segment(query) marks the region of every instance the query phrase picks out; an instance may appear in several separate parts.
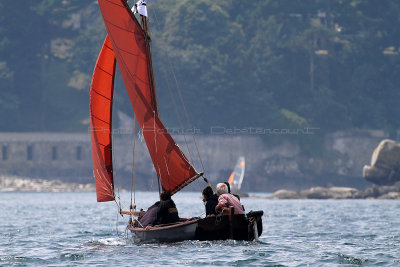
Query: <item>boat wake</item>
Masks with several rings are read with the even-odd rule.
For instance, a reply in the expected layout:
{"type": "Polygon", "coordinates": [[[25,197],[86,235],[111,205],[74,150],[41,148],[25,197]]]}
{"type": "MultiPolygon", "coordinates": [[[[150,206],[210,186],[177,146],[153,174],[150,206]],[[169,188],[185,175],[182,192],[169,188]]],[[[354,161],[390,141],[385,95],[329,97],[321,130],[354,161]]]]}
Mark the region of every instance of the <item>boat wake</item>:
{"type": "Polygon", "coordinates": [[[120,237],[111,237],[107,238],[103,238],[96,240],[89,241],[88,244],[92,246],[124,246],[129,244],[128,239],[120,237]]]}

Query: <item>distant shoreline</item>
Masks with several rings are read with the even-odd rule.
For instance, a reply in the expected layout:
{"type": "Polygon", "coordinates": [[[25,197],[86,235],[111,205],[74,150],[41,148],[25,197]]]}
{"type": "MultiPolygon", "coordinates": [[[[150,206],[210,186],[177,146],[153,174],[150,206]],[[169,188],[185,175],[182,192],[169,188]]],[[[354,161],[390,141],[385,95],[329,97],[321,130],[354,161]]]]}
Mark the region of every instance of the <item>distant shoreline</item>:
{"type": "Polygon", "coordinates": [[[95,192],[95,185],[90,183],[86,184],[72,183],[63,182],[57,179],[55,180],[35,179],[23,177],[9,176],[0,176],[0,192],[95,192]]]}
{"type": "MultiPolygon", "coordinates": [[[[315,187],[305,190],[298,191],[282,189],[272,193],[263,193],[269,196],[261,196],[256,194],[250,194],[250,198],[286,199],[385,199],[400,200],[400,183],[397,183],[391,186],[374,186],[363,191],[354,188],[344,187],[332,187],[328,188],[322,187],[315,187]]],[[[53,193],[58,192],[96,192],[95,183],[84,184],[63,182],[59,179],[51,180],[12,176],[4,176],[0,176],[0,192],[49,192],[53,193]]]]}

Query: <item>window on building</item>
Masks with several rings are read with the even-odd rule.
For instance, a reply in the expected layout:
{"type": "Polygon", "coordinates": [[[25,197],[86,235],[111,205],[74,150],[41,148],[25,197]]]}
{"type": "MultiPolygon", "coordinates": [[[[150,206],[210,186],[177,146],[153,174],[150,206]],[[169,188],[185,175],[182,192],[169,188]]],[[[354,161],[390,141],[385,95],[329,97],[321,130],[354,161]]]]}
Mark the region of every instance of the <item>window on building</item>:
{"type": "Polygon", "coordinates": [[[2,148],[2,160],[8,160],[8,147],[3,145],[2,148]]]}
{"type": "Polygon", "coordinates": [[[76,160],[82,160],[82,147],[80,146],[79,145],[76,149],[76,160]]]}
{"type": "Polygon", "coordinates": [[[28,145],[27,148],[27,160],[33,160],[33,145],[28,145]]]}
{"type": "Polygon", "coordinates": [[[54,146],[52,148],[52,160],[57,160],[58,159],[57,148],[58,147],[54,146]]]}

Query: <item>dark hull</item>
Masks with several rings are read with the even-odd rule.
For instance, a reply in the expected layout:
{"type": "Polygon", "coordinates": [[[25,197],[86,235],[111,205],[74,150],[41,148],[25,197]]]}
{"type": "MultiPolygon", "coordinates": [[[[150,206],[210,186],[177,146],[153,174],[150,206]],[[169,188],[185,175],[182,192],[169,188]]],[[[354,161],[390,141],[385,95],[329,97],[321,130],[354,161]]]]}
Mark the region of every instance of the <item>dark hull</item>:
{"type": "Polygon", "coordinates": [[[257,211],[255,212],[250,212],[246,215],[236,215],[230,216],[226,215],[222,216],[213,216],[200,219],[195,218],[185,221],[169,225],[160,226],[156,226],[148,230],[141,228],[130,226],[127,227],[130,230],[135,241],[144,242],[177,242],[187,240],[198,240],[202,241],[209,240],[224,240],[229,239],[251,241],[257,239],[261,235],[263,230],[262,223],[262,219],[263,211],[257,211]]]}
{"type": "Polygon", "coordinates": [[[135,241],[142,242],[177,242],[185,240],[191,240],[195,239],[195,235],[199,219],[193,219],[169,225],[159,226],[155,226],[148,230],[146,230],[143,228],[128,226],[129,231],[130,230],[135,241]]]}
{"type": "Polygon", "coordinates": [[[240,215],[234,215],[230,218],[231,217],[227,215],[223,216],[212,216],[199,220],[198,226],[196,232],[196,239],[201,241],[208,240],[224,240],[229,239],[251,241],[257,239],[262,234],[263,228],[262,223],[262,219],[263,211],[258,211],[254,212],[250,211],[246,217],[244,214],[240,215]],[[258,232],[255,235],[255,229],[258,232]]]}

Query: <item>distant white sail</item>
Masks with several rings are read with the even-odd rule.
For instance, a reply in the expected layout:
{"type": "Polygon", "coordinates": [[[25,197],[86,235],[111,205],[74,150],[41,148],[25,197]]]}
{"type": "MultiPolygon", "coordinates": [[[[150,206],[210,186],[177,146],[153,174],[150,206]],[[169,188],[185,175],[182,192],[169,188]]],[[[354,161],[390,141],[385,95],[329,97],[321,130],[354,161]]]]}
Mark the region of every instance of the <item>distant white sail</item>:
{"type": "Polygon", "coordinates": [[[228,180],[228,184],[229,183],[231,187],[231,191],[239,191],[241,187],[243,181],[245,169],[245,157],[241,156],[238,160],[233,171],[230,176],[228,180]]]}

